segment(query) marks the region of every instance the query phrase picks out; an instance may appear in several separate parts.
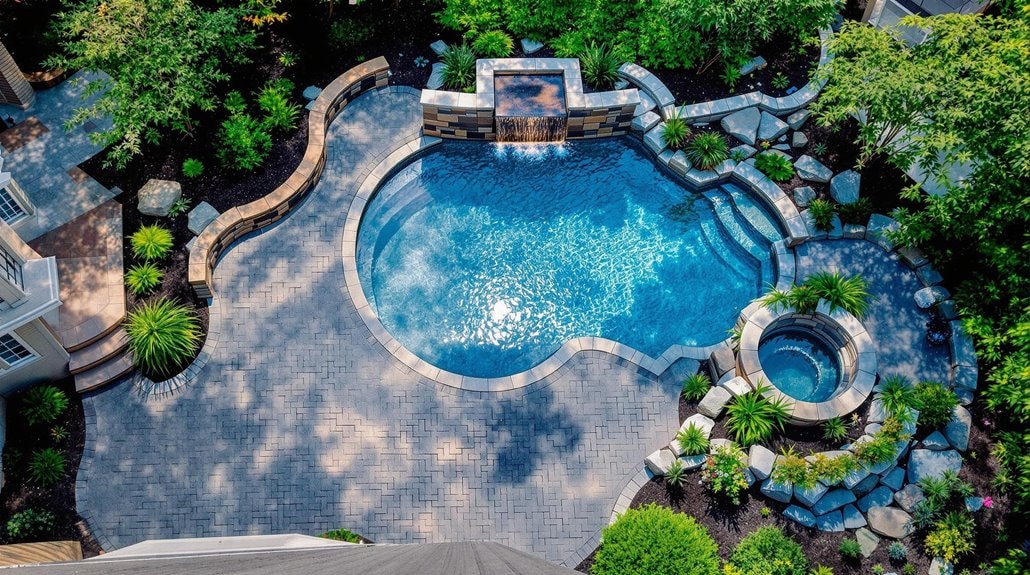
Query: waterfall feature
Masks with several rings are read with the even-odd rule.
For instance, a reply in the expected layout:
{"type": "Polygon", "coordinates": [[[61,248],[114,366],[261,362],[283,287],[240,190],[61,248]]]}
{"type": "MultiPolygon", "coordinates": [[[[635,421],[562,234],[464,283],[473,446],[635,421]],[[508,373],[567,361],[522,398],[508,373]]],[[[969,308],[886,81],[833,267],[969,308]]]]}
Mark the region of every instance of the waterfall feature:
{"type": "Polygon", "coordinates": [[[565,139],[567,131],[567,114],[564,89],[564,77],[558,74],[520,74],[516,75],[495,75],[495,119],[497,142],[559,142],[565,139]]]}

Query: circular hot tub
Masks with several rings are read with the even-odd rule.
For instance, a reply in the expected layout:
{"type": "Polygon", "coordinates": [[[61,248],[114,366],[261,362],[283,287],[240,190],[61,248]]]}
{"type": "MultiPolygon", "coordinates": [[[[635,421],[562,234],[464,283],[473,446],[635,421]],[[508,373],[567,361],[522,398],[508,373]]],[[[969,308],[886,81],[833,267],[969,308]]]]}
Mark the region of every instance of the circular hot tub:
{"type": "Polygon", "coordinates": [[[759,360],[765,373],[782,392],[796,399],[813,402],[825,401],[831,398],[841,385],[841,366],[837,348],[831,345],[816,332],[788,327],[764,335],[759,345],[759,360]]]}

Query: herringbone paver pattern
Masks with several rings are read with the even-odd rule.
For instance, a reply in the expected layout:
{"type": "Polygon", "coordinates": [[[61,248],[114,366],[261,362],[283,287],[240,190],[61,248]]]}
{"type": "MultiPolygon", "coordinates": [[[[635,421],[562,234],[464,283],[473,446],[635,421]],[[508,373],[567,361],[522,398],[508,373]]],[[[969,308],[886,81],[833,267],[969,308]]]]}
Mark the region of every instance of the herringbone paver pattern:
{"type": "MultiPolygon", "coordinates": [[[[168,398],[143,397],[131,382],[123,382],[87,398],[88,431],[94,443],[80,477],[80,508],[105,547],[118,547],[153,538],[296,532],[313,534],[345,526],[380,542],[492,540],[573,565],[607,522],[617,496],[649,452],[665,444],[677,429],[677,384],[671,374],[658,379],[597,352],[578,354],[548,384],[499,394],[462,393],[418,378],[377,344],[352,307],[343,282],[341,230],[353,192],[377,160],[419,133],[420,116],[417,96],[397,89],[368,93],[347,107],[331,128],[331,160],[324,177],[304,205],[277,226],[230,249],[215,271],[216,314],[211,329],[219,333],[219,346],[197,380],[168,398]]],[[[697,364],[685,360],[669,371],[689,370],[697,364]]]]}

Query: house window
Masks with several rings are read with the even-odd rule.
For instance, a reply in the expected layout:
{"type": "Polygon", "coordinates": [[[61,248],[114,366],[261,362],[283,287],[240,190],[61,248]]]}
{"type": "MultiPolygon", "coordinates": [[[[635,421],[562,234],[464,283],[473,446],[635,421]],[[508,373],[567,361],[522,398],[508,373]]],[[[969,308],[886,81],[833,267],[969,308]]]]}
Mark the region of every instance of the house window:
{"type": "Polygon", "coordinates": [[[10,334],[4,334],[0,339],[0,356],[10,367],[14,367],[31,359],[34,357],[34,353],[23,345],[20,341],[16,339],[10,334]]]}
{"type": "Polygon", "coordinates": [[[0,216],[6,223],[11,224],[27,214],[6,188],[0,188],[0,216]]]}
{"type": "Polygon", "coordinates": [[[0,273],[6,277],[8,281],[24,290],[24,285],[22,267],[21,263],[16,259],[2,246],[0,246],[0,273]]]}

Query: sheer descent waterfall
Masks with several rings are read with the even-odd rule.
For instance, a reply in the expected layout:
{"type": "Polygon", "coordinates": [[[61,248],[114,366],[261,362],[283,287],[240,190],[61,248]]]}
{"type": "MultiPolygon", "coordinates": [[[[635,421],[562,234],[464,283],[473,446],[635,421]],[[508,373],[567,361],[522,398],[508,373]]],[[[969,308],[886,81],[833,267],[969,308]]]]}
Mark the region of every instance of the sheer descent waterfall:
{"type": "Polygon", "coordinates": [[[564,90],[564,78],[558,74],[520,74],[516,75],[495,75],[495,115],[497,142],[556,142],[565,140],[567,130],[567,113],[564,90]]]}

